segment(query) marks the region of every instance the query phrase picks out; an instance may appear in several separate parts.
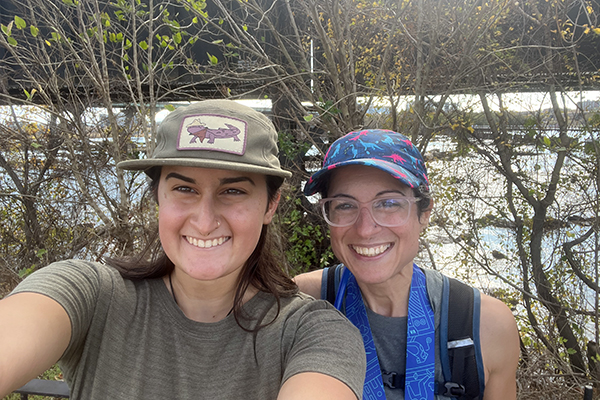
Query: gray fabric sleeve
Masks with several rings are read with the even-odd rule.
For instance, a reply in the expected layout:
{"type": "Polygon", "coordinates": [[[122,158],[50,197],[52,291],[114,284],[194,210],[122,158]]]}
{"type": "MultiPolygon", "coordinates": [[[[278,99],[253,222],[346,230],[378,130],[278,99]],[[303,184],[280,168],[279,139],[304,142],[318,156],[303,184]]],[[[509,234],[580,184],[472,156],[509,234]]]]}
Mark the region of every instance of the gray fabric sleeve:
{"type": "Polygon", "coordinates": [[[68,260],[51,264],[35,272],[20,283],[11,294],[29,292],[41,294],[49,297],[58,302],[66,310],[71,322],[71,341],[67,349],[66,354],[73,348],[81,344],[90,325],[101,286],[99,273],[92,263],[75,260],[68,260]]]}
{"type": "Polygon", "coordinates": [[[284,334],[289,340],[293,340],[293,345],[287,355],[286,366],[282,383],[292,376],[302,372],[317,372],[331,376],[343,382],[350,387],[360,400],[362,393],[366,367],[366,358],[362,338],[357,328],[352,325],[345,317],[325,301],[313,301],[304,306],[302,312],[295,313],[293,317],[296,321],[288,321],[288,328],[284,334]]]}

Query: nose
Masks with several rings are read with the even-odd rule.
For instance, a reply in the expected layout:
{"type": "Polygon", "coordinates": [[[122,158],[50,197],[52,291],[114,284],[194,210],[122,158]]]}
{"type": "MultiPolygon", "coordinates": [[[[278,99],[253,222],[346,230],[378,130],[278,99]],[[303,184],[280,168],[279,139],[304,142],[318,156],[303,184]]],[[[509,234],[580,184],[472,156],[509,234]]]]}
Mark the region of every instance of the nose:
{"type": "Polygon", "coordinates": [[[370,235],[379,228],[379,226],[373,217],[370,211],[367,207],[364,206],[360,208],[358,217],[354,225],[355,228],[358,233],[363,236],[368,236],[370,235]]]}
{"type": "Polygon", "coordinates": [[[203,196],[193,207],[189,220],[190,223],[197,232],[202,236],[208,236],[220,226],[219,215],[218,210],[213,199],[212,198],[203,196]]]}

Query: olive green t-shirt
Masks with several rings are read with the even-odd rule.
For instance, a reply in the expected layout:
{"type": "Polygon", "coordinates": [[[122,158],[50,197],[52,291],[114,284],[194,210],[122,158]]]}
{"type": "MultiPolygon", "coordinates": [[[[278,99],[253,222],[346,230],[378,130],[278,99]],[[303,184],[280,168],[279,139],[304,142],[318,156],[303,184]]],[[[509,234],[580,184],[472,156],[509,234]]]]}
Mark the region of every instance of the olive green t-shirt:
{"type": "MultiPolygon", "coordinates": [[[[21,283],[14,292],[35,292],[49,296],[64,307],[72,322],[72,338],[60,362],[73,399],[97,400],[118,399],[134,400],[171,399],[275,399],[282,384],[293,375],[303,372],[318,372],[332,376],[347,384],[360,399],[365,372],[365,358],[361,336],[357,329],[327,303],[301,294],[281,299],[281,308],[274,322],[253,334],[240,328],[232,314],[216,323],[199,323],[186,318],[174,301],[162,279],[131,281],[123,278],[113,268],[97,263],[71,260],[55,263],[36,272],[21,283]]],[[[244,305],[243,309],[250,317],[245,326],[252,328],[257,324],[271,321],[278,310],[273,295],[260,292],[244,305]]]]}

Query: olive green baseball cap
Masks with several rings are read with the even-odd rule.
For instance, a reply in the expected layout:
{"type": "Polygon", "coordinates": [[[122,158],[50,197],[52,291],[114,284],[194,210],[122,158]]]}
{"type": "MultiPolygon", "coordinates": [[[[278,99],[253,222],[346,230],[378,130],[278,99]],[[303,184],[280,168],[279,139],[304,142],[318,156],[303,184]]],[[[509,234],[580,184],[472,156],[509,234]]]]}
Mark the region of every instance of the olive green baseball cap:
{"type": "Polygon", "coordinates": [[[121,161],[116,167],[128,170],[145,170],[158,166],[174,165],[250,172],[289,178],[293,174],[282,169],[278,158],[277,133],[270,119],[260,112],[231,100],[205,100],[184,107],[180,107],[167,115],[158,128],[156,140],[156,147],[151,158],[121,161]]]}

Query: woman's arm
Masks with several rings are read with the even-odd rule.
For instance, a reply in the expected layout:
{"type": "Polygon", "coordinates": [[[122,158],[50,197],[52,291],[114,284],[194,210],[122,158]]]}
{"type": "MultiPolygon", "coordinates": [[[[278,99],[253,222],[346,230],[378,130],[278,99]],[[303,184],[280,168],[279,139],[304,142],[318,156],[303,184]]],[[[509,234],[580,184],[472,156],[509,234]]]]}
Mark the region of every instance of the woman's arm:
{"type": "Polygon", "coordinates": [[[321,373],[305,372],[293,376],[284,383],[278,395],[278,400],[303,400],[307,399],[316,400],[358,400],[353,391],[344,383],[332,377],[321,373]]]}
{"type": "Polygon", "coordinates": [[[482,295],[481,302],[481,315],[480,332],[482,352],[486,380],[485,385],[484,400],[516,400],[516,373],[520,352],[518,331],[514,317],[510,309],[502,302],[489,296],[482,295]]]}
{"type": "Polygon", "coordinates": [[[25,292],[12,295],[0,301],[0,356],[0,398],[20,387],[43,372],[55,363],[61,356],[69,344],[71,332],[71,324],[67,313],[59,303],[44,295],[33,293],[25,292]]]}
{"type": "Polygon", "coordinates": [[[293,278],[299,288],[301,292],[308,294],[317,299],[321,299],[321,285],[323,270],[316,270],[311,272],[300,274],[293,278]]]}

